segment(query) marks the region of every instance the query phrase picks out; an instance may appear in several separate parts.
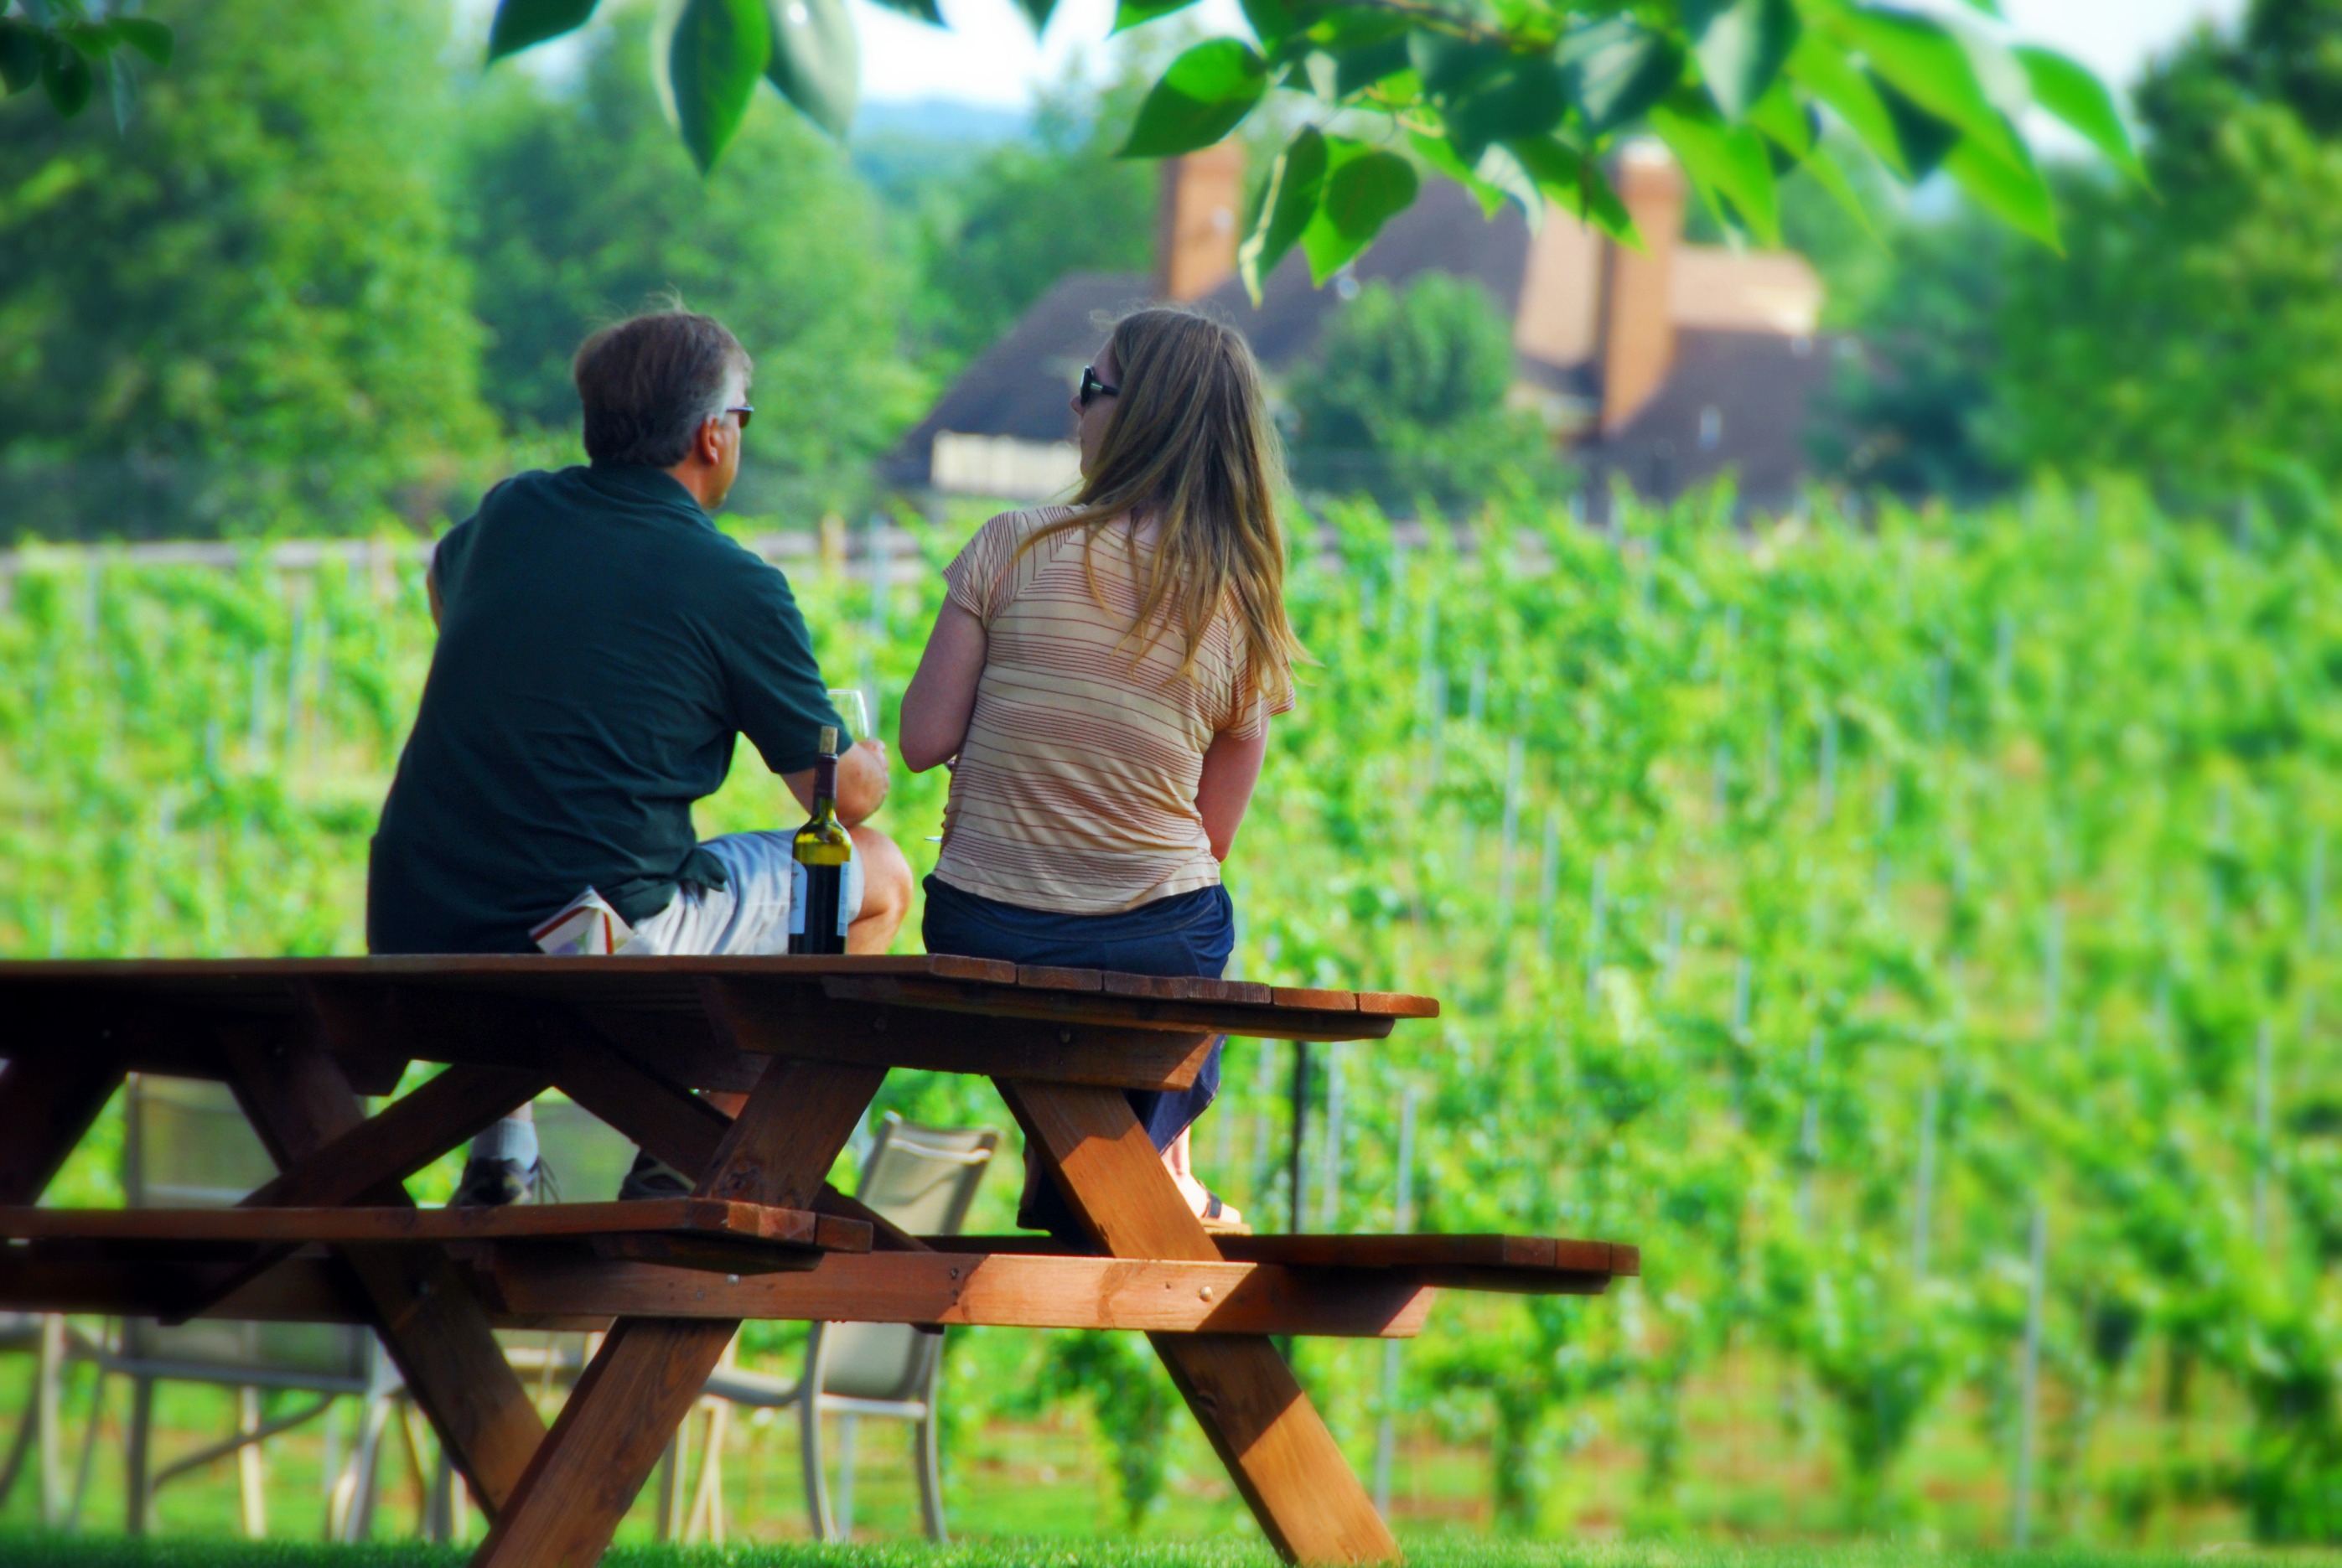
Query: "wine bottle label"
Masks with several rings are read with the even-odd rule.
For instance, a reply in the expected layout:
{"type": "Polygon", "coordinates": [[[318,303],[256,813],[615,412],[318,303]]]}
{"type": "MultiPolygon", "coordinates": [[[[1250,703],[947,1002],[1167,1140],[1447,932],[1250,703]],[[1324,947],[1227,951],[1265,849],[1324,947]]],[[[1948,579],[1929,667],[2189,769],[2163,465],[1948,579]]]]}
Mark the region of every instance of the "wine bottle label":
{"type": "Polygon", "coordinates": [[[791,896],[788,931],[791,937],[803,937],[806,929],[806,915],[809,890],[807,869],[804,864],[792,860],[791,864],[791,896]]]}

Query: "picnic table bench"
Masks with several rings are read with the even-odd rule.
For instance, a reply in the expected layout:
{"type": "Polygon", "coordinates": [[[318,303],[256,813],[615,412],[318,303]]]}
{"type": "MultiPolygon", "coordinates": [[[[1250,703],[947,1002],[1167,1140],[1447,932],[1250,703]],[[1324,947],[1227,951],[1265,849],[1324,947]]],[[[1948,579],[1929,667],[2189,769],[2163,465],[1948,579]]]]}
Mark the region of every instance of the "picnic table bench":
{"type": "Polygon", "coordinates": [[[374,1327],[492,1523],[475,1564],[548,1568],[596,1561],[744,1318],[1144,1330],[1273,1545],[1308,1563],[1395,1561],[1397,1546],[1269,1335],[1412,1336],[1439,1288],[1595,1293],[1639,1267],[1635,1248],[1606,1242],[1492,1235],[1210,1235],[1196,1219],[1132,1114],[1124,1089],[1188,1086],[1216,1034],[1313,1041],[1373,1040],[1438,1009],[1428,998],[1025,966],[966,958],[574,958],[454,956],[313,960],[0,963],[0,1308],[345,1323],[374,1327]],[[826,1176],[891,1067],[989,1075],[1097,1250],[1085,1254],[1033,1235],[914,1237],[828,1185],[826,1176]],[[70,1210],[33,1205],[130,1072],[224,1080],[281,1171],[230,1210],[70,1210]],[[690,1198],[458,1210],[416,1208],[402,1182],[541,1092],[556,1088],[696,1183],[690,1198]],[[607,1331],[549,1431],[492,1334],[515,1325],[607,1331]],[[445,1068],[369,1114],[363,1096],[392,1094],[414,1061],[445,1068]]]}

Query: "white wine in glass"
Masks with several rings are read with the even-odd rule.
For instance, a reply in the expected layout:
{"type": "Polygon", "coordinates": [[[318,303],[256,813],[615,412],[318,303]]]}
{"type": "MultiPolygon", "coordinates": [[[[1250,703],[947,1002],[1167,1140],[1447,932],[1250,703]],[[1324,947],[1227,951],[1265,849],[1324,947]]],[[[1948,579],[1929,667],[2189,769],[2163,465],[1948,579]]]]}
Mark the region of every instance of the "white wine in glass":
{"type": "Polygon", "coordinates": [[[866,695],[860,688],[849,689],[828,689],[826,694],[832,706],[844,721],[845,734],[841,752],[851,744],[872,737],[866,695]]]}

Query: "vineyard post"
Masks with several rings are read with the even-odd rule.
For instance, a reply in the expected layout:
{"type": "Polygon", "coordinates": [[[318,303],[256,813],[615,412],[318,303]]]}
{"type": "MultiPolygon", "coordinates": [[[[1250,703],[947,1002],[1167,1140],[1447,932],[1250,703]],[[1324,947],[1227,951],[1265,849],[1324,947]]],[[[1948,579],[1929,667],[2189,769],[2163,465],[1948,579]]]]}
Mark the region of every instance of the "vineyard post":
{"type": "Polygon", "coordinates": [[[2062,1013],[2062,979],[2065,955],[2066,932],[2065,911],[2062,903],[2054,897],[2046,908],[2043,940],[2043,1027],[2046,1032],[2054,1031],[2060,1024],[2062,1013]]]}
{"type": "Polygon", "coordinates": [[[1560,822],[1558,809],[1549,808],[1546,814],[1540,854],[1538,885],[1538,900],[1540,914],[1539,953],[1549,954],[1554,937],[1556,908],[1558,894],[1560,822]]]}
{"type": "MultiPolygon", "coordinates": [[[[1752,1003],[1753,974],[1750,961],[1745,952],[1736,957],[1730,1032],[1730,1037],[1736,1052],[1745,1052],[1749,1045],[1748,1034],[1752,1003]]],[[[1731,1063],[1730,1104],[1732,1119],[1737,1124],[1742,1121],[1743,1112],[1740,1064],[1736,1060],[1731,1063]]]]}
{"type": "Polygon", "coordinates": [[[1293,1046],[1292,1071],[1290,1089],[1290,1140],[1287,1157],[1289,1233],[1300,1233],[1306,1215],[1304,1156],[1310,1061],[1308,1042],[1296,1041],[1293,1046]]]}
{"type": "Polygon", "coordinates": [[[2320,950],[2325,914],[2327,833],[2322,824],[2313,834],[2307,851],[2305,894],[2306,902],[2305,941],[2308,952],[2314,955],[2320,950]]]}
{"type": "Polygon", "coordinates": [[[1799,1172],[1795,1201],[1799,1235],[1810,1239],[1813,1228],[1813,1200],[1815,1175],[1819,1157],[1819,1085],[1824,1055],[1824,1033],[1818,1023],[1810,1031],[1806,1064],[1807,1080],[1801,1115],[1797,1153],[1799,1172]]]}
{"type": "MultiPolygon", "coordinates": [[[[1396,1409],[1398,1394],[1401,1342],[1396,1338],[1385,1340],[1381,1380],[1381,1409],[1377,1424],[1373,1481],[1373,1496],[1377,1512],[1388,1516],[1396,1443],[1396,1409]]],[[[1403,1091],[1400,1108],[1393,1231],[1403,1234],[1409,1231],[1413,1223],[1413,1179],[1416,1100],[1415,1087],[1411,1084],[1403,1091]]]]}
{"type": "Polygon", "coordinates": [[[2267,1243],[2273,1111],[2272,1056],[2273,1044],[2271,1022],[2265,1015],[2259,1022],[2256,1034],[2253,1111],[2255,1140],[2251,1210],[2252,1233],[2257,1249],[2267,1243]]]}
{"type": "Polygon", "coordinates": [[[1923,1092],[1914,1179],[1911,1272],[1915,1281],[1924,1281],[1928,1270],[1932,1199],[1937,1155],[1937,1130],[1939,1113],[1939,1078],[1931,1078],[1923,1092]]]}
{"type": "Polygon", "coordinates": [[[1337,1044],[1329,1044],[1326,1054],[1326,1110],[1320,1153],[1320,1224],[1330,1233],[1337,1227],[1341,1195],[1341,1171],[1346,1117],[1344,1054],[1337,1044]]]}
{"type": "Polygon", "coordinates": [[[1833,706],[1825,713],[1820,740],[1817,792],[1817,813],[1820,823],[1828,824],[1834,820],[1836,802],[1836,778],[1839,748],[1838,716],[1833,706]]]}
{"type": "Polygon", "coordinates": [[[2027,1314],[2019,1378],[2018,1444],[2012,1502],[2011,1546],[2016,1551],[2026,1550],[2029,1543],[2031,1498],[2036,1454],[2039,1366],[2045,1307],[2047,1235],[2046,1204],[2037,1202],[2031,1216],[2027,1314]]]}
{"type": "Polygon", "coordinates": [[[1598,1002],[1599,980],[1606,942],[1608,899],[1607,878],[1607,852],[1596,857],[1591,874],[1589,926],[1585,955],[1584,1003],[1586,1011],[1590,1015],[1598,1002]]]}
{"type": "Polygon", "coordinates": [[[1680,957],[1683,934],[1683,914],[1680,906],[1670,905],[1665,914],[1659,975],[1657,979],[1658,994],[1664,999],[1671,996],[1674,990],[1680,957]]]}
{"type": "Polygon", "coordinates": [[[1516,735],[1508,741],[1505,794],[1502,819],[1498,898],[1498,932],[1509,933],[1512,924],[1515,898],[1515,868],[1525,756],[1523,738],[1516,735]]]}

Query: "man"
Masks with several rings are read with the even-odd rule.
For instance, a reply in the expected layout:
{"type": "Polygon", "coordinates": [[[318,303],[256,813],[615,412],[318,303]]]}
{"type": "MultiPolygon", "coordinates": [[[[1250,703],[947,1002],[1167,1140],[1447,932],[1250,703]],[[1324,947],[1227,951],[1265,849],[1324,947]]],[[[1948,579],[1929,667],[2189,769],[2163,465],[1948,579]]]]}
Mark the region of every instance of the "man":
{"type": "MultiPolygon", "coordinates": [[[[436,546],[426,580],[439,636],[420,706],[371,848],[368,944],[375,953],[533,953],[532,930],[590,888],[633,927],[626,954],[785,953],[791,891],[789,834],[755,832],[697,841],[690,807],[722,784],[742,734],[807,810],[819,729],[841,725],[784,574],[718,532],[709,519],[735,483],[749,417],[750,358],[726,327],[706,316],[674,309],[634,317],[589,337],[573,362],[591,466],[524,474],[499,485],[436,546]]],[[[864,737],[838,759],[837,814],[852,834],[850,953],[885,952],[908,908],[912,873],[897,846],[864,823],[884,803],[890,778],[884,745],[864,737]]],[[[457,1202],[507,1203],[528,1192],[535,1173],[535,1132],[525,1112],[475,1140],[457,1202]]],[[[673,1185],[646,1159],[629,1180],[630,1194],[673,1185]]]]}

